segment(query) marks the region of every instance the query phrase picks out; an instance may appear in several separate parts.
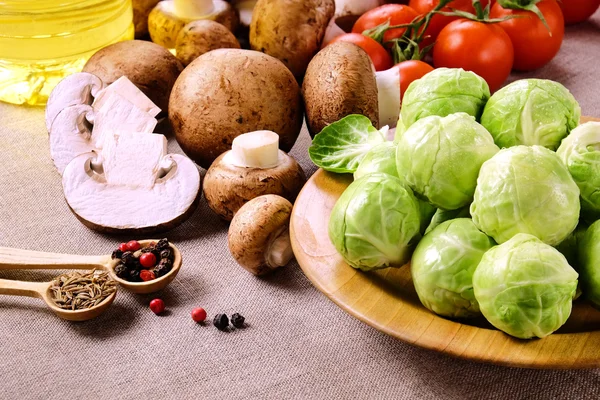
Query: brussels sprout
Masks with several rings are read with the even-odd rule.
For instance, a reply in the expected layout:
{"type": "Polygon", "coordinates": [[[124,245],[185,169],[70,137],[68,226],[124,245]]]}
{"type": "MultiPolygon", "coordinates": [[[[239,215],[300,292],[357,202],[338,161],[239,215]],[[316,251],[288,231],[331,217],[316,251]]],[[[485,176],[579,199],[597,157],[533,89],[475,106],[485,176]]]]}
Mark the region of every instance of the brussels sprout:
{"type": "Polygon", "coordinates": [[[524,339],[535,337],[542,338],[552,333],[563,325],[571,313],[572,301],[576,293],[578,275],[560,252],[531,235],[525,234],[518,234],[503,244],[495,247],[484,254],[473,276],[474,293],[483,314],[492,325],[510,335],[524,339]]]}
{"type": "Polygon", "coordinates": [[[465,206],[455,210],[449,210],[437,209],[434,214],[429,223],[425,231],[425,234],[429,233],[435,228],[441,224],[445,222],[453,219],[464,218],[471,218],[470,211],[470,206],[465,206]]]}
{"type": "Polygon", "coordinates": [[[479,119],[486,103],[490,97],[490,90],[485,80],[474,73],[460,69],[438,68],[411,83],[404,94],[401,109],[399,125],[396,132],[401,132],[420,119],[432,115],[443,117],[459,112],[464,112],[479,119]]]}
{"type": "Polygon", "coordinates": [[[331,172],[346,173],[351,173],[355,172],[360,162],[369,150],[378,144],[385,142],[384,134],[373,126],[369,118],[362,115],[349,115],[327,126],[319,133],[315,136],[309,149],[309,155],[314,164],[323,169],[331,172]]]}
{"type": "Polygon", "coordinates": [[[572,131],[570,135],[565,138],[558,149],[557,153],[565,164],[580,189],[581,195],[581,206],[583,216],[594,220],[600,218],[600,122],[589,122],[579,126],[572,131]]]}
{"type": "Polygon", "coordinates": [[[579,250],[578,255],[580,279],[583,293],[584,296],[597,307],[600,307],[600,221],[596,221],[588,228],[583,237],[579,243],[579,250]]]}
{"type": "Polygon", "coordinates": [[[350,184],[338,200],[331,213],[329,224],[329,237],[337,250],[350,266],[366,271],[390,266],[400,267],[408,261],[414,248],[421,236],[420,231],[421,224],[419,203],[409,187],[401,179],[382,173],[377,173],[364,176],[350,184]]]}
{"type": "Polygon", "coordinates": [[[360,162],[358,167],[354,173],[354,178],[357,179],[367,174],[379,172],[388,174],[399,178],[396,163],[396,147],[393,142],[385,142],[377,145],[367,152],[360,162]]]}
{"type": "Polygon", "coordinates": [[[482,166],[478,179],[473,202],[470,209],[473,220],[477,227],[498,243],[503,243],[518,233],[526,233],[534,235],[549,245],[556,245],[565,240],[578,224],[580,208],[579,189],[567,169],[555,153],[541,146],[515,146],[499,152],[482,166]]]}
{"type": "Polygon", "coordinates": [[[459,209],[472,201],[478,175],[481,165],[499,151],[490,134],[467,113],[457,113],[444,117],[432,116],[421,119],[411,126],[400,138],[397,148],[397,164],[398,172],[415,192],[435,206],[447,210],[459,209]]]}
{"type": "Polygon", "coordinates": [[[513,82],[495,93],[489,100],[485,107],[481,120],[482,125],[492,134],[496,143],[499,147],[509,147],[517,145],[540,145],[555,150],[565,136],[578,125],[581,114],[580,106],[568,90],[561,84],[550,80],[534,79],[526,79],[513,82]]]}
{"type": "Polygon", "coordinates": [[[576,271],[580,271],[579,253],[579,245],[583,238],[589,226],[586,222],[580,222],[574,231],[563,241],[559,245],[555,246],[557,250],[563,254],[566,258],[569,263],[576,271]]]}
{"type": "Polygon", "coordinates": [[[475,298],[473,291],[472,277],[475,270],[485,252],[494,246],[493,240],[477,229],[471,220],[466,218],[461,218],[444,222],[424,237],[417,246],[411,260],[411,272],[414,285],[420,300],[425,307],[439,315],[454,318],[466,318],[479,316],[479,306],[475,298]]]}

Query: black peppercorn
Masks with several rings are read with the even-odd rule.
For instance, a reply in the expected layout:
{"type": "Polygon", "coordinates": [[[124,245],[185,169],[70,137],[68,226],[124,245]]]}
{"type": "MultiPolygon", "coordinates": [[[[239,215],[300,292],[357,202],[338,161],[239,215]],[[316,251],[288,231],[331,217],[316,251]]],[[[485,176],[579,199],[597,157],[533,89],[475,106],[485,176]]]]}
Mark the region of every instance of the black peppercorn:
{"type": "Polygon", "coordinates": [[[229,324],[229,320],[226,314],[218,314],[214,317],[213,321],[213,325],[218,329],[222,331],[224,331],[228,328],[229,324]]]}
{"type": "Polygon", "coordinates": [[[160,240],[159,240],[157,244],[156,243],[155,248],[157,251],[161,251],[169,248],[169,244],[167,239],[165,238],[160,240]]]}
{"type": "Polygon", "coordinates": [[[121,259],[123,252],[122,251],[117,249],[118,250],[113,251],[111,257],[111,259],[121,259]]]}
{"type": "Polygon", "coordinates": [[[141,282],[140,274],[140,270],[136,269],[131,269],[133,270],[129,270],[129,278],[128,280],[132,282],[141,282]]]}
{"type": "Polygon", "coordinates": [[[166,275],[169,271],[170,273],[171,268],[170,266],[163,264],[158,264],[153,270],[154,272],[156,277],[160,277],[166,275]]]}
{"type": "Polygon", "coordinates": [[[165,258],[170,260],[172,255],[172,253],[170,249],[165,249],[160,252],[160,256],[159,258],[163,259],[165,258]]]}
{"type": "Polygon", "coordinates": [[[122,279],[128,280],[129,274],[129,272],[126,266],[122,264],[118,264],[115,268],[115,273],[117,276],[118,277],[122,279]]]}
{"type": "Polygon", "coordinates": [[[231,322],[233,326],[239,329],[244,327],[245,318],[241,315],[238,313],[234,313],[231,317],[231,322]]]}
{"type": "Polygon", "coordinates": [[[142,249],[141,250],[142,255],[144,253],[150,253],[155,251],[154,247],[153,246],[149,246],[147,247],[146,247],[142,249]]]}
{"type": "Polygon", "coordinates": [[[121,259],[122,263],[129,267],[131,267],[135,266],[137,260],[136,259],[133,253],[129,251],[123,253],[121,259]]]}

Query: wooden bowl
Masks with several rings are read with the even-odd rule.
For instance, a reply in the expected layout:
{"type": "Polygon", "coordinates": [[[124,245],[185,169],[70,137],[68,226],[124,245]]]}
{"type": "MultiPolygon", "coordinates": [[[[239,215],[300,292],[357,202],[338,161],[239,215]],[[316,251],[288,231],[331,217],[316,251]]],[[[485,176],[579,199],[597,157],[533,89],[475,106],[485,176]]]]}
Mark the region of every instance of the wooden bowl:
{"type": "Polygon", "coordinates": [[[330,213],[339,196],[352,181],[352,176],[329,173],[319,169],[307,183],[296,200],[291,219],[290,233],[294,253],[304,273],[315,286],[341,308],[358,319],[387,334],[420,347],[437,351],[460,358],[508,366],[539,368],[600,368],[600,313],[583,300],[574,301],[572,313],[566,324],[554,334],[542,339],[520,340],[507,335],[491,326],[483,317],[472,321],[455,321],[439,317],[422,306],[414,289],[408,265],[398,269],[391,268],[365,273],[348,266],[337,252],[329,239],[327,230],[330,213]]]}

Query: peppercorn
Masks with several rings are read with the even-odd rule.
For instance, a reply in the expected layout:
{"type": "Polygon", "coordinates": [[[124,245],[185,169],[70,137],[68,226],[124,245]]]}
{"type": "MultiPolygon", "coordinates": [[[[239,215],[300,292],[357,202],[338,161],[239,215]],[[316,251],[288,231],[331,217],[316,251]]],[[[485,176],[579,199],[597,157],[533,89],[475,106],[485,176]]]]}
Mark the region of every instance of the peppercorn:
{"type": "Polygon", "coordinates": [[[159,240],[155,247],[156,250],[161,251],[169,248],[170,247],[167,239],[165,238],[160,240],[159,240]]]}
{"type": "Polygon", "coordinates": [[[160,259],[164,259],[165,258],[171,260],[172,254],[171,249],[167,249],[160,251],[160,259]]]}
{"type": "Polygon", "coordinates": [[[142,267],[147,269],[152,268],[156,265],[156,258],[154,254],[152,253],[145,253],[140,256],[139,261],[142,267]]]}
{"type": "Polygon", "coordinates": [[[140,243],[139,242],[135,240],[132,240],[126,243],[128,250],[134,252],[140,249],[141,247],[140,243]]]}
{"type": "Polygon", "coordinates": [[[171,269],[172,268],[164,264],[158,264],[153,270],[154,273],[156,277],[160,277],[166,275],[171,269]]]}
{"type": "Polygon", "coordinates": [[[157,315],[161,313],[165,310],[165,304],[163,300],[161,299],[153,299],[150,303],[149,305],[151,310],[157,315]]]}
{"type": "Polygon", "coordinates": [[[129,275],[129,271],[126,266],[122,264],[118,264],[115,268],[115,273],[119,278],[127,280],[129,275]]]}
{"type": "Polygon", "coordinates": [[[195,322],[203,322],[206,318],[207,314],[205,310],[202,308],[197,308],[193,309],[191,314],[192,318],[195,322]]]}
{"type": "Polygon", "coordinates": [[[156,279],[156,277],[153,271],[147,270],[142,270],[140,273],[140,279],[145,282],[150,281],[156,279]]]}
{"type": "Polygon", "coordinates": [[[218,314],[214,317],[213,321],[213,325],[218,329],[222,331],[228,330],[227,329],[229,325],[229,320],[226,314],[218,314]]]}
{"type": "Polygon", "coordinates": [[[133,269],[129,270],[129,278],[128,280],[132,282],[139,282],[141,281],[140,274],[140,270],[136,269],[133,269]]]}
{"type": "Polygon", "coordinates": [[[122,251],[118,249],[112,252],[111,259],[121,259],[122,255],[123,255],[123,251],[122,251]]]}
{"type": "Polygon", "coordinates": [[[135,266],[137,260],[132,252],[128,251],[127,251],[123,253],[121,259],[122,263],[129,267],[131,267],[135,266]]]}
{"type": "Polygon", "coordinates": [[[120,251],[124,252],[128,251],[128,248],[127,243],[121,243],[118,248],[120,251]]]}
{"type": "Polygon", "coordinates": [[[245,319],[243,316],[238,313],[234,313],[231,317],[231,322],[233,326],[239,329],[244,327],[245,319]]]}
{"type": "Polygon", "coordinates": [[[147,253],[153,253],[155,251],[154,247],[144,247],[146,248],[142,248],[141,251],[142,254],[147,253]]]}

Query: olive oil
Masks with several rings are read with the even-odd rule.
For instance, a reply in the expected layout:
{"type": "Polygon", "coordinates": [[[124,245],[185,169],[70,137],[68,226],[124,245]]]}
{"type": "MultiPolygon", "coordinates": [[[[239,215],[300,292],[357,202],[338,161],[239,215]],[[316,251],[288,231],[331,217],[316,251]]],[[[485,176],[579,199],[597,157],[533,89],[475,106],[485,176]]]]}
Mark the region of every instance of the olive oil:
{"type": "Polygon", "coordinates": [[[53,87],[65,76],[80,71],[87,60],[98,50],[110,44],[123,40],[133,39],[134,34],[132,6],[131,0],[0,0],[0,101],[17,104],[44,105],[53,87]]]}

